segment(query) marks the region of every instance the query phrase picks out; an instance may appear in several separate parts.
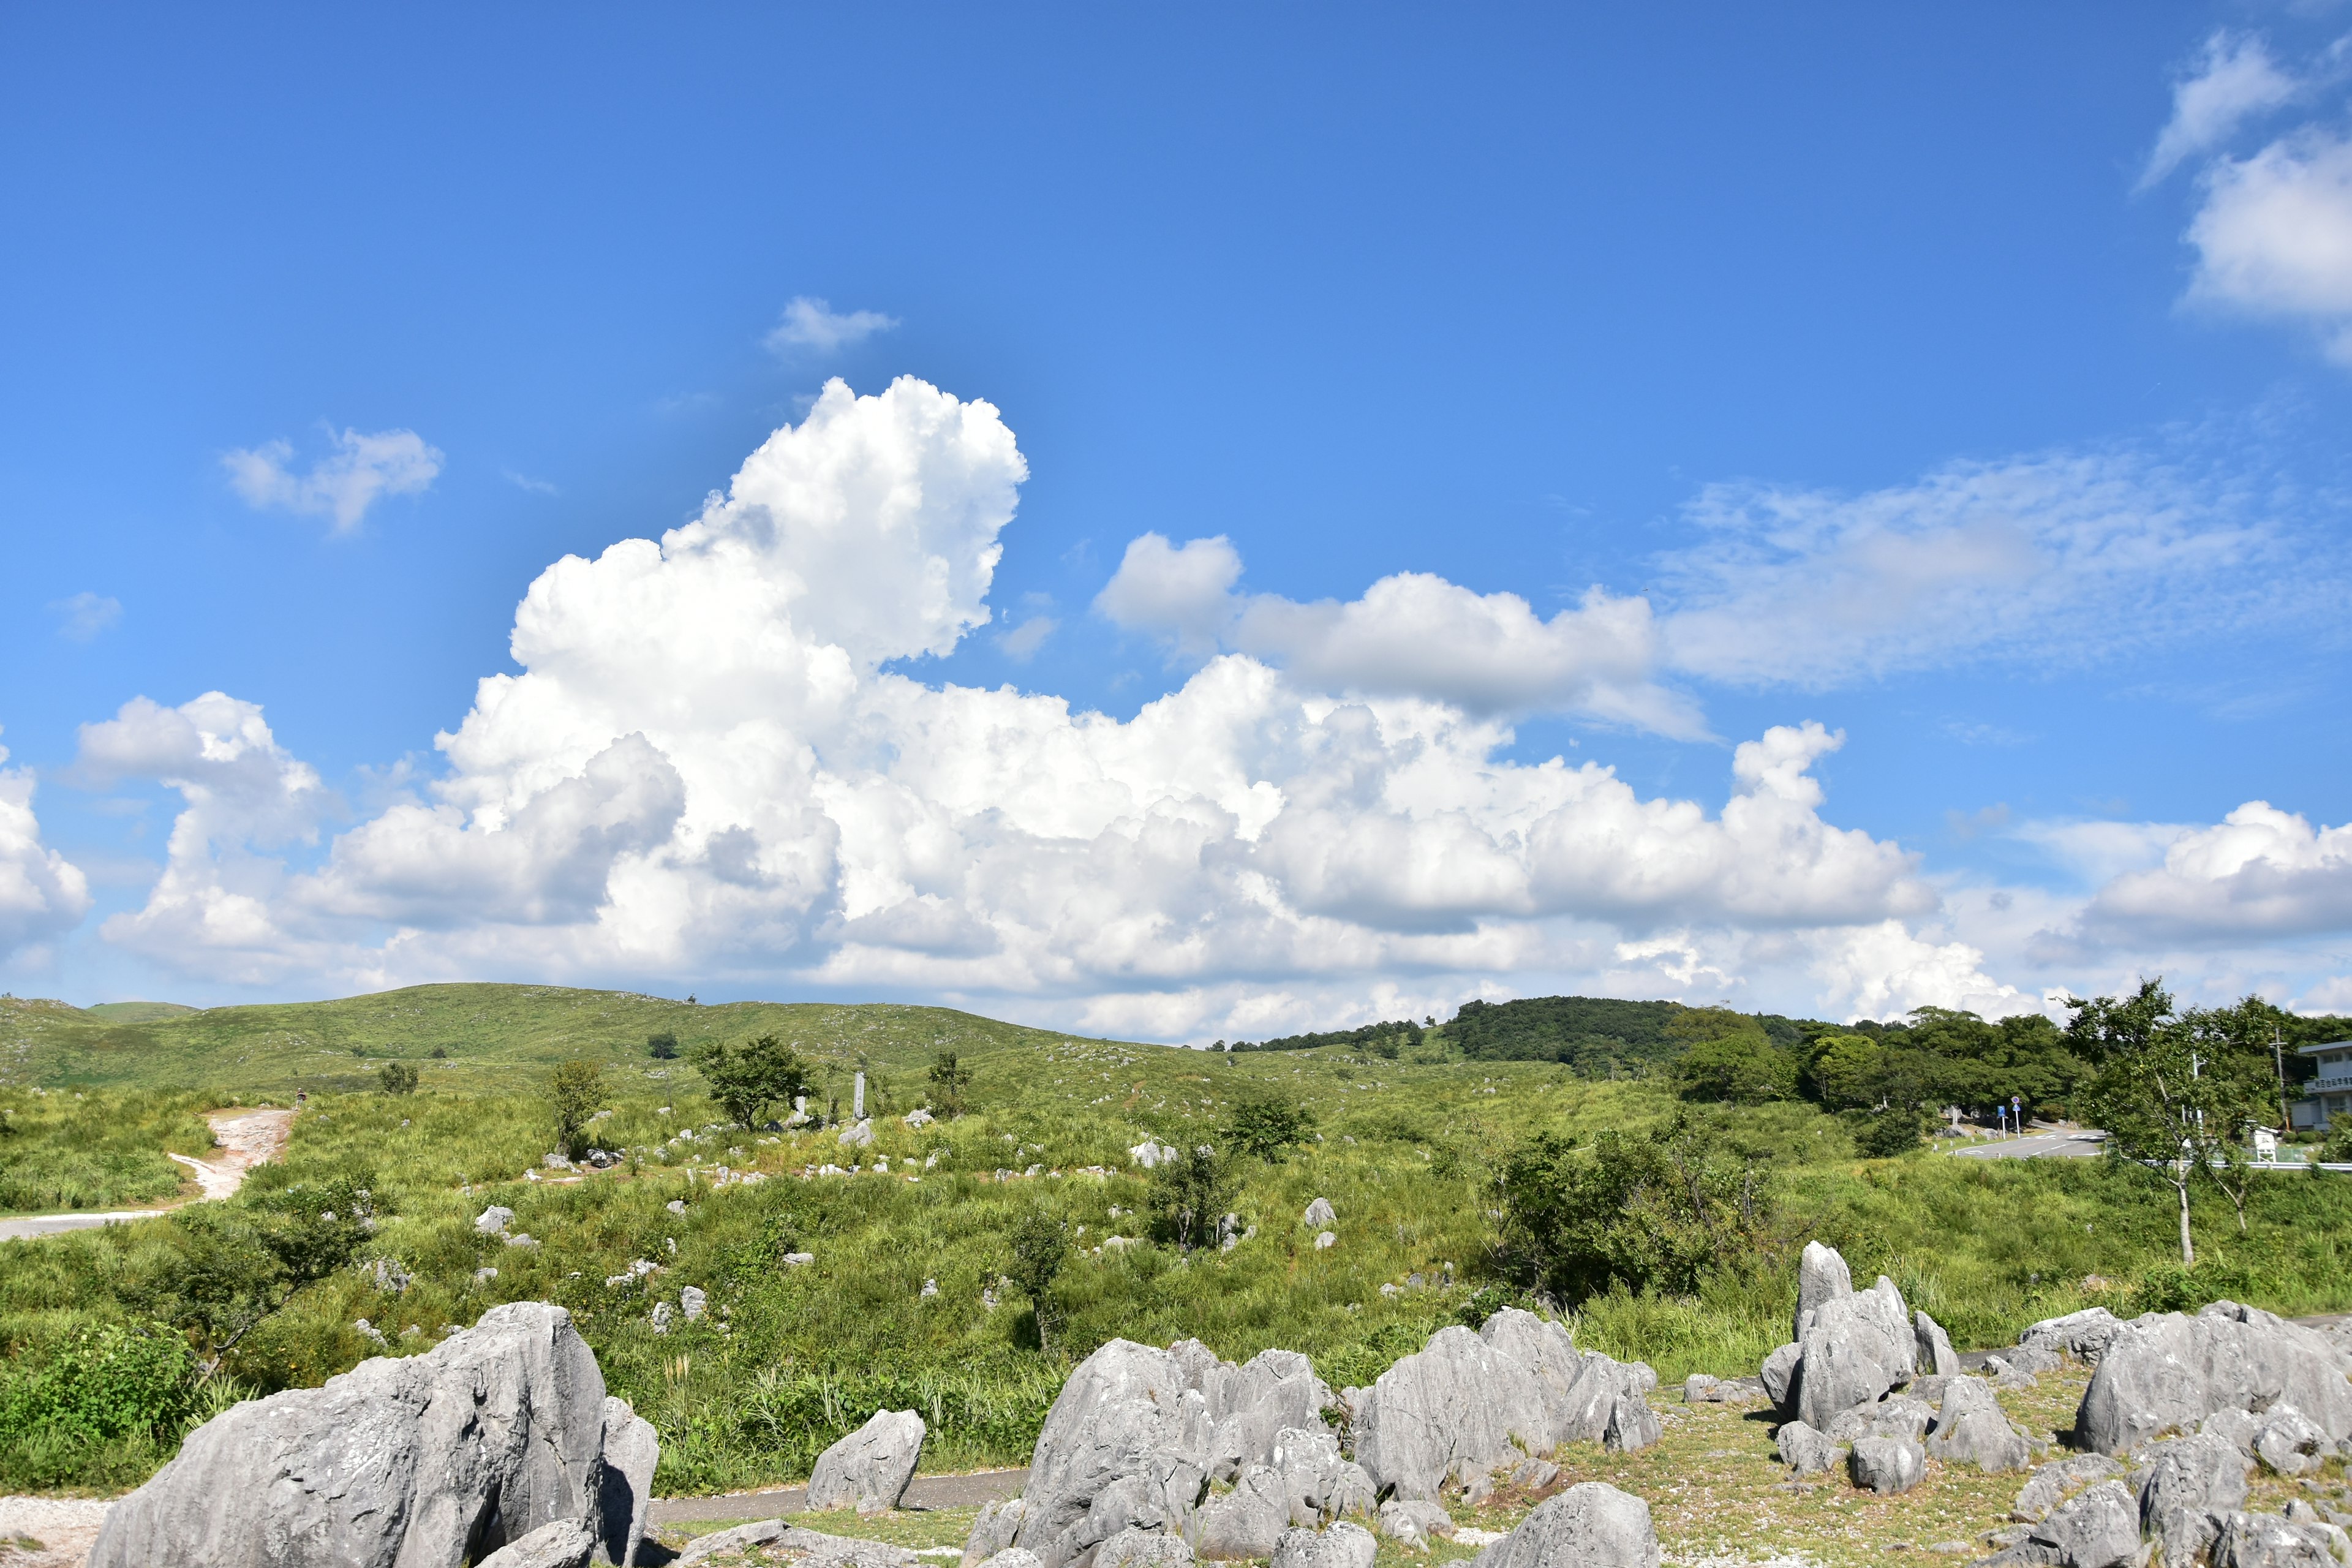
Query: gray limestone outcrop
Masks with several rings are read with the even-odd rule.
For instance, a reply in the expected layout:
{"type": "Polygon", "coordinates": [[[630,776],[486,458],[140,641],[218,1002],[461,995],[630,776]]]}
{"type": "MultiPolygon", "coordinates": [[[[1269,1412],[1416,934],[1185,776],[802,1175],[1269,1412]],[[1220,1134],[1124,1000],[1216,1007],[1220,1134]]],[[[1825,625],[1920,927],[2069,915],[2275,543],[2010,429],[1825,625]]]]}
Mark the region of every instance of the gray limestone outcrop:
{"type": "Polygon", "coordinates": [[[1839,1445],[1828,1436],[1801,1421],[1792,1420],[1780,1425],[1775,1435],[1780,1458],[1794,1474],[1803,1475],[1825,1472],[1835,1465],[1840,1455],[1839,1445]]]}
{"type": "Polygon", "coordinates": [[[1926,1441],[1927,1453],[1947,1463],[1970,1463],[1988,1472],[2023,1469],[2032,1462],[2032,1446],[2007,1417],[1991,1385],[1980,1378],[1955,1376],[1946,1382],[1942,1406],[1926,1441]]]}
{"type": "Polygon", "coordinates": [[[2176,1313],[2148,1314],[2122,1326],[2108,1342],[2078,1410],[2075,1428],[2085,1447],[2111,1454],[2125,1453],[2168,1431],[2194,1429],[2208,1416],[2225,1410],[2265,1411],[2277,1405],[2292,1405],[2336,1444],[2352,1437],[2352,1390],[2326,1337],[2254,1309],[2217,1301],[2190,1317],[2176,1313]]]}
{"type": "Polygon", "coordinates": [[[1884,1495],[1908,1491],[1925,1477],[1925,1450],[1916,1442],[1898,1437],[1870,1436],[1856,1439],[1848,1456],[1850,1474],[1857,1487],[1884,1495]]]}
{"type": "Polygon", "coordinates": [[[2137,1511],[2131,1495],[2119,1482],[2110,1480],[2096,1484],[2058,1508],[2033,1528],[2029,1540],[2051,1549],[2062,1568],[2116,1568],[2137,1558],[2142,1544],[2137,1511]]]}
{"type": "Polygon", "coordinates": [[[1097,1552],[1097,1568],[1189,1568],[1195,1559],[1192,1552],[1182,1537],[1129,1529],[1103,1542],[1097,1552]]]}
{"type": "Polygon", "coordinates": [[[2115,1478],[2120,1469],[2116,1463],[2105,1455],[2082,1455],[2046,1464],[2036,1469],[2014,1499],[2010,1514],[2011,1520],[2026,1523],[2037,1523],[2075,1491],[2096,1482],[2115,1478]]]}
{"type": "Polygon", "coordinates": [[[1917,1370],[1925,1375],[1948,1376],[1959,1373],[1963,1369],[1947,1331],[1923,1309],[1914,1309],[1913,1317],[1916,1363],[1917,1370]]]}
{"type": "Polygon", "coordinates": [[[1473,1568],[1660,1568],[1661,1553],[1647,1502],[1604,1483],[1588,1482],[1573,1486],[1535,1508],[1505,1539],[1484,1549],[1473,1562],[1473,1568]]]}
{"type": "Polygon", "coordinates": [[[498,1306],[430,1351],[412,1357],[371,1360],[314,1389],[293,1390],[235,1405],[189,1435],[176,1458],[110,1511],[89,1560],[93,1568],[207,1568],[219,1563],[269,1563],[275,1568],[457,1568],[555,1522],[585,1522],[606,1555],[635,1526],[606,1521],[633,1487],[606,1491],[608,1427],[625,1435],[619,1462],[648,1474],[627,1421],[613,1417],[594,1357],[562,1308],[529,1302],[498,1306]]]}
{"type": "Polygon", "coordinates": [[[1800,1258],[1797,1302],[1792,1318],[1791,1341],[1801,1342],[1815,1312],[1829,1300],[1850,1297],[1854,1293],[1850,1268],[1839,1251],[1819,1241],[1809,1241],[1800,1258]]]}
{"type": "Polygon", "coordinates": [[[1272,1553],[1270,1568],[1372,1568],[1379,1545],[1370,1531],[1357,1524],[1339,1522],[1321,1531],[1299,1527],[1284,1531],[1272,1553]]]}
{"type": "Polygon", "coordinates": [[[2331,1522],[2294,1521],[2279,1514],[2232,1512],[2221,1519],[2210,1555],[2213,1568],[2341,1568],[2341,1559],[2352,1556],[2344,1531],[2331,1522]]]}
{"type": "Polygon", "coordinates": [[[827,1447],[815,1461],[808,1486],[806,1508],[814,1512],[852,1508],[864,1514],[896,1509],[915,1472],[926,1434],[925,1423],[912,1411],[877,1411],[863,1426],[827,1447]]]}
{"type": "Polygon", "coordinates": [[[2212,1432],[2152,1444],[2131,1478],[2137,1495],[2141,1531],[2163,1542],[2167,1563],[2189,1563],[2208,1548],[2218,1531],[2220,1518],[2242,1507],[2247,1496],[2251,1460],[2225,1437],[2212,1432]]]}
{"type": "Polygon", "coordinates": [[[584,1521],[566,1520],[547,1524],[483,1558],[477,1568],[586,1568],[593,1558],[598,1541],[596,1533],[584,1521]]]}

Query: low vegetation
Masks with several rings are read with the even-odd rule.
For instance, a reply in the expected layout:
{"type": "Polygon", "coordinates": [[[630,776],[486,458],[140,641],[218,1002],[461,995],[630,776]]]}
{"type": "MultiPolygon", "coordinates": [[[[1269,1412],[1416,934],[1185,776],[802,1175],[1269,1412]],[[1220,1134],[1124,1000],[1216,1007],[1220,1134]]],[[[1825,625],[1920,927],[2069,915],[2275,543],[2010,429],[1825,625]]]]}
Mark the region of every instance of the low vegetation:
{"type": "MultiPolygon", "coordinates": [[[[2262,1173],[2245,1192],[2245,1226],[2218,1186],[2191,1186],[2198,1262],[2180,1263],[2171,1190],[2147,1167],[2104,1161],[1957,1161],[1922,1149],[1874,1158],[1861,1148],[1887,1112],[1827,1104],[1796,1094],[1717,1099],[1669,1069],[1598,1081],[1559,1059],[1469,1059],[1437,1029],[1390,1058],[1378,1042],[1216,1055],[1046,1035],[928,1009],[722,1009],[559,992],[541,1004],[596,1028],[530,1026],[485,1042],[442,1030],[452,999],[410,993],[336,1005],[338,1026],[411,1008],[432,1026],[370,1037],[351,1081],[310,1089],[286,1154],[232,1199],[131,1225],[0,1247],[0,1488],[115,1487],[139,1479],[224,1399],[319,1382],[370,1355],[417,1352],[500,1300],[546,1299],[571,1308],[612,1384],[661,1428],[664,1490],[724,1489],[789,1479],[878,1406],[917,1409],[932,1426],[926,1464],[949,1468],[1021,1462],[1070,1365],[1107,1340],[1199,1337],[1229,1359],[1276,1345],[1304,1350],[1334,1385],[1367,1383],[1438,1327],[1517,1300],[1556,1307],[1586,1345],[1653,1363],[1663,1377],[1748,1372],[1787,1334],[1795,1249],[1815,1236],[1840,1247],[1863,1276],[1885,1271],[1966,1343],[2007,1343],[2025,1321],[2101,1301],[2122,1312],[2230,1296],[2290,1313],[2352,1308],[2352,1180],[2262,1173]],[[816,1113],[866,1071],[872,1143],[844,1142],[840,1126],[775,1128],[789,1092],[722,1105],[700,1068],[724,1014],[730,1064],[790,1055],[816,1113]],[[1335,1209],[1337,1245],[1319,1250],[1302,1214],[1319,1196],[1335,1209]],[[609,1170],[549,1166],[568,1146],[618,1154],[609,1170]],[[413,1090],[381,1079],[386,1058],[420,1067],[413,1090]],[[1146,1172],[1130,1151],[1148,1140],[1179,1156],[1146,1172]],[[476,1225],[492,1205],[514,1211],[503,1236],[476,1225]],[[685,1319],[684,1287],[707,1291],[708,1312],[685,1319]]],[[[11,1117],[73,1114],[179,1149],[206,1100],[127,1088],[16,1095],[11,1117]]],[[[256,1077],[214,1099],[292,1098],[282,1071],[229,1036],[215,1059],[256,1077]]],[[[1717,1017],[1684,1026],[1685,1052],[1732,1034],[1717,1017]]],[[[329,1033],[275,1009],[271,1029],[329,1033]]],[[[1802,1052],[1759,1025],[1765,1049],[1802,1052]]]]}

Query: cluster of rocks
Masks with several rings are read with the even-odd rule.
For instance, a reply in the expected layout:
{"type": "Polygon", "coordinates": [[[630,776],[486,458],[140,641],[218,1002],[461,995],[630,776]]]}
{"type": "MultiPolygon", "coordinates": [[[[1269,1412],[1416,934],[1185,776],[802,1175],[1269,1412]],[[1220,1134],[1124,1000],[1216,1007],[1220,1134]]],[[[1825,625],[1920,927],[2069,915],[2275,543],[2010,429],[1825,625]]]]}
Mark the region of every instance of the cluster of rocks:
{"type": "Polygon", "coordinates": [[[632,1563],[642,1534],[659,1446],[653,1427],[605,1390],[594,1357],[560,1306],[516,1302],[489,1310],[477,1323],[416,1357],[371,1360],[321,1385],[239,1404],[194,1430],[169,1465],[111,1509],[89,1561],[92,1568],[205,1568],[223,1563],[383,1568],[475,1563],[481,1568],[576,1568],[632,1563]]]}
{"type": "MultiPolygon", "coordinates": [[[[1925,1311],[1909,1311],[1887,1278],[1859,1292],[1835,1250],[1814,1242],[1801,1258],[1794,1340],[1766,1358],[1759,1381],[1783,1419],[1774,1434],[1783,1460],[1799,1476],[1845,1466],[1856,1486],[1884,1493],[1906,1491],[1924,1476],[1927,1460],[1971,1464],[1988,1472],[2032,1469],[1984,1568],[2139,1568],[2159,1546],[2168,1568],[2338,1568],[2352,1562],[2352,1518],[2299,1500],[2279,1514],[2247,1513],[2248,1475],[2258,1461],[2278,1476],[2305,1476],[2352,1447],[2352,1342],[2224,1300],[2193,1314],[2151,1313],[2128,1322],[2098,1307],[2030,1325],[2012,1350],[1984,1358],[1987,1376],[1964,1375],[1947,1335],[1925,1311]],[[2076,1414],[2074,1438],[2084,1452],[2032,1468],[2047,1447],[2008,1419],[1998,1394],[2074,1361],[2096,1367],[2076,1414]]],[[[1714,1380],[1694,1379],[1685,1398],[1717,1397],[1714,1380]]]]}
{"type": "Polygon", "coordinates": [[[1096,1568],[1268,1557],[1285,1568],[1366,1568],[1377,1542],[1363,1521],[1412,1549],[1454,1531],[1438,1496],[1451,1486],[1480,1498],[1501,1479],[1538,1490],[1559,1476],[1545,1456],[1567,1441],[1591,1440],[1632,1449],[1657,1441],[1661,1423],[1643,1397],[1657,1381],[1648,1367],[1578,1351],[1559,1325],[1507,1308],[1479,1329],[1444,1328],[1367,1388],[1333,1393],[1300,1353],[1271,1349],[1237,1367],[1190,1340],[1163,1350],[1114,1340],[1077,1367],[1045,1420],[1023,1496],[983,1509],[963,1553],[967,1568],[1096,1568]],[[1325,1412],[1337,1413],[1354,1441],[1352,1460],[1325,1412]]]}

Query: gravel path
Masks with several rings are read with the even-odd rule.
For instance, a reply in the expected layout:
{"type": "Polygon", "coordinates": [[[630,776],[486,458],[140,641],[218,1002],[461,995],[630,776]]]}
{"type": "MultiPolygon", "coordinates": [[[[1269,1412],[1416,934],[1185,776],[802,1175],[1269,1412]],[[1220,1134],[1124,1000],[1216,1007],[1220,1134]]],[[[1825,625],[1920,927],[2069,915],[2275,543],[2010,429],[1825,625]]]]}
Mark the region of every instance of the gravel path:
{"type": "MultiPolygon", "coordinates": [[[[693,1521],[752,1520],[777,1517],[800,1511],[806,1499],[805,1486],[709,1497],[653,1500],[650,1509],[651,1523],[659,1525],[693,1521]]],[[[918,1476],[909,1486],[903,1506],[917,1510],[943,1510],[973,1507],[1020,1494],[1028,1475],[1026,1468],[958,1475],[918,1476]]]]}

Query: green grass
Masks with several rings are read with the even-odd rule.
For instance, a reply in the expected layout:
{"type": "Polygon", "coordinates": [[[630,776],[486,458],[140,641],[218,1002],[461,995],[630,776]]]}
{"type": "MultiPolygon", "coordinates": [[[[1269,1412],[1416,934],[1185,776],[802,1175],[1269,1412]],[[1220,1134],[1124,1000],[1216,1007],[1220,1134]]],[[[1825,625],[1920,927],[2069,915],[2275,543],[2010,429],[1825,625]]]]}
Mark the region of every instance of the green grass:
{"type": "Polygon", "coordinates": [[[158,1205],[179,1197],[186,1172],[168,1157],[166,1150],[198,1158],[213,1147],[213,1134],[201,1115],[204,1097],[182,1091],[136,1090],[88,1096],[80,1091],[0,1089],[0,1214],[40,1214],[158,1205]]]}
{"type": "MultiPolygon", "coordinates": [[[[404,1354],[504,1300],[551,1300],[570,1307],[612,1384],[661,1429],[663,1491],[732,1489],[801,1478],[817,1451],[884,1405],[925,1415],[929,1468],[1021,1464],[1073,1360],[1114,1336],[1157,1343],[1195,1335],[1232,1360],[1274,1345],[1306,1351],[1334,1386],[1363,1384],[1458,1315],[1488,1276],[1496,1162],[1527,1131],[1644,1128],[1676,1110],[1653,1084],[1584,1082],[1555,1064],[1349,1060],[1332,1049],[1233,1058],[1079,1039],[919,1007],[688,1007],[652,998],[527,987],[436,987],[312,1007],[212,1010],[149,1027],[169,1040],[106,1069],[134,1084],[175,1072],[251,1097],[311,1085],[287,1154],[289,1180],[364,1172],[381,1217],[363,1257],[396,1259],[415,1283],[395,1294],[352,1268],[308,1288],[235,1349],[225,1371],[248,1392],[311,1384],[382,1351],[353,1326],[364,1317],[404,1354]],[[1321,1137],[1277,1164],[1248,1164],[1235,1208],[1259,1234],[1226,1254],[1090,1250],[1108,1235],[1138,1236],[1146,1187],[1129,1146],[1209,1141],[1238,1096],[1292,1095],[1315,1111],[1321,1137]],[[877,1145],[854,1156],[829,1133],[752,1134],[723,1126],[689,1066],[646,1058],[651,1028],[795,1037],[839,1082],[862,1057],[875,1076],[877,1145]],[[551,1142],[543,1083],[553,1063],[577,1054],[606,1060],[611,1109],[591,1135],[630,1163],[572,1184],[524,1179],[551,1142]],[[984,1306],[1015,1219],[1036,1205],[1085,1233],[1060,1291],[1068,1322],[1050,1349],[1017,1298],[984,1306]],[[964,1118],[913,1131],[900,1123],[936,1048],[955,1048],[977,1075],[964,1118]],[[395,1053],[430,1067],[416,1095],[330,1089],[395,1053]],[[710,1319],[655,1334],[648,1313],[690,1283],[710,1293],[710,1319]],[[509,1247],[472,1228],[488,1204],[507,1205],[539,1247],[509,1247]],[[1317,1195],[1335,1205],[1339,1245],[1318,1253],[1298,1216],[1317,1195]],[[803,1180],[803,1169],[881,1156],[891,1171],[803,1180]],[[1453,1264],[1462,1288],[1381,1291],[1453,1264]],[[352,1067],[309,1077],[307,1063],[335,1047],[352,1067]],[[711,1186],[719,1167],[763,1173],[761,1184],[711,1186]],[[787,1247],[816,1255],[807,1268],[773,1261],[787,1247]],[[638,1259],[660,1269],[614,1286],[638,1259]]],[[[1967,1344],[2008,1343],[2025,1322],[2097,1300],[2125,1311],[2226,1294],[2286,1312],[2351,1308],[2352,1182],[2284,1174],[2260,1185],[2245,1239],[2218,1199],[2197,1213],[2205,1264],[2187,1279],[2175,1266],[2165,1191],[2099,1162],[1858,1161],[1842,1122],[1801,1104],[1732,1113],[1740,1138],[1775,1152],[1788,1248],[1817,1235],[1842,1247],[1862,1279],[1886,1271],[1967,1344]]],[[[89,1325],[129,1321],[174,1220],[0,1246],[0,1378],[31,1377],[89,1325]]],[[[1579,1342],[1650,1362],[1670,1384],[1690,1373],[1746,1373],[1784,1336],[1794,1286],[1787,1256],[1777,1266],[1686,1300],[1618,1293],[1571,1305],[1579,1342]]],[[[0,1433],[0,1488],[123,1485],[166,1455],[177,1428],[64,1454],[33,1452],[38,1435],[0,1433]]],[[[53,1089],[18,1101],[85,1119],[42,1135],[56,1148],[121,1127],[159,1129],[202,1106],[143,1089],[53,1089]]],[[[18,1004],[18,1029],[91,1027],[18,1004]]]]}

